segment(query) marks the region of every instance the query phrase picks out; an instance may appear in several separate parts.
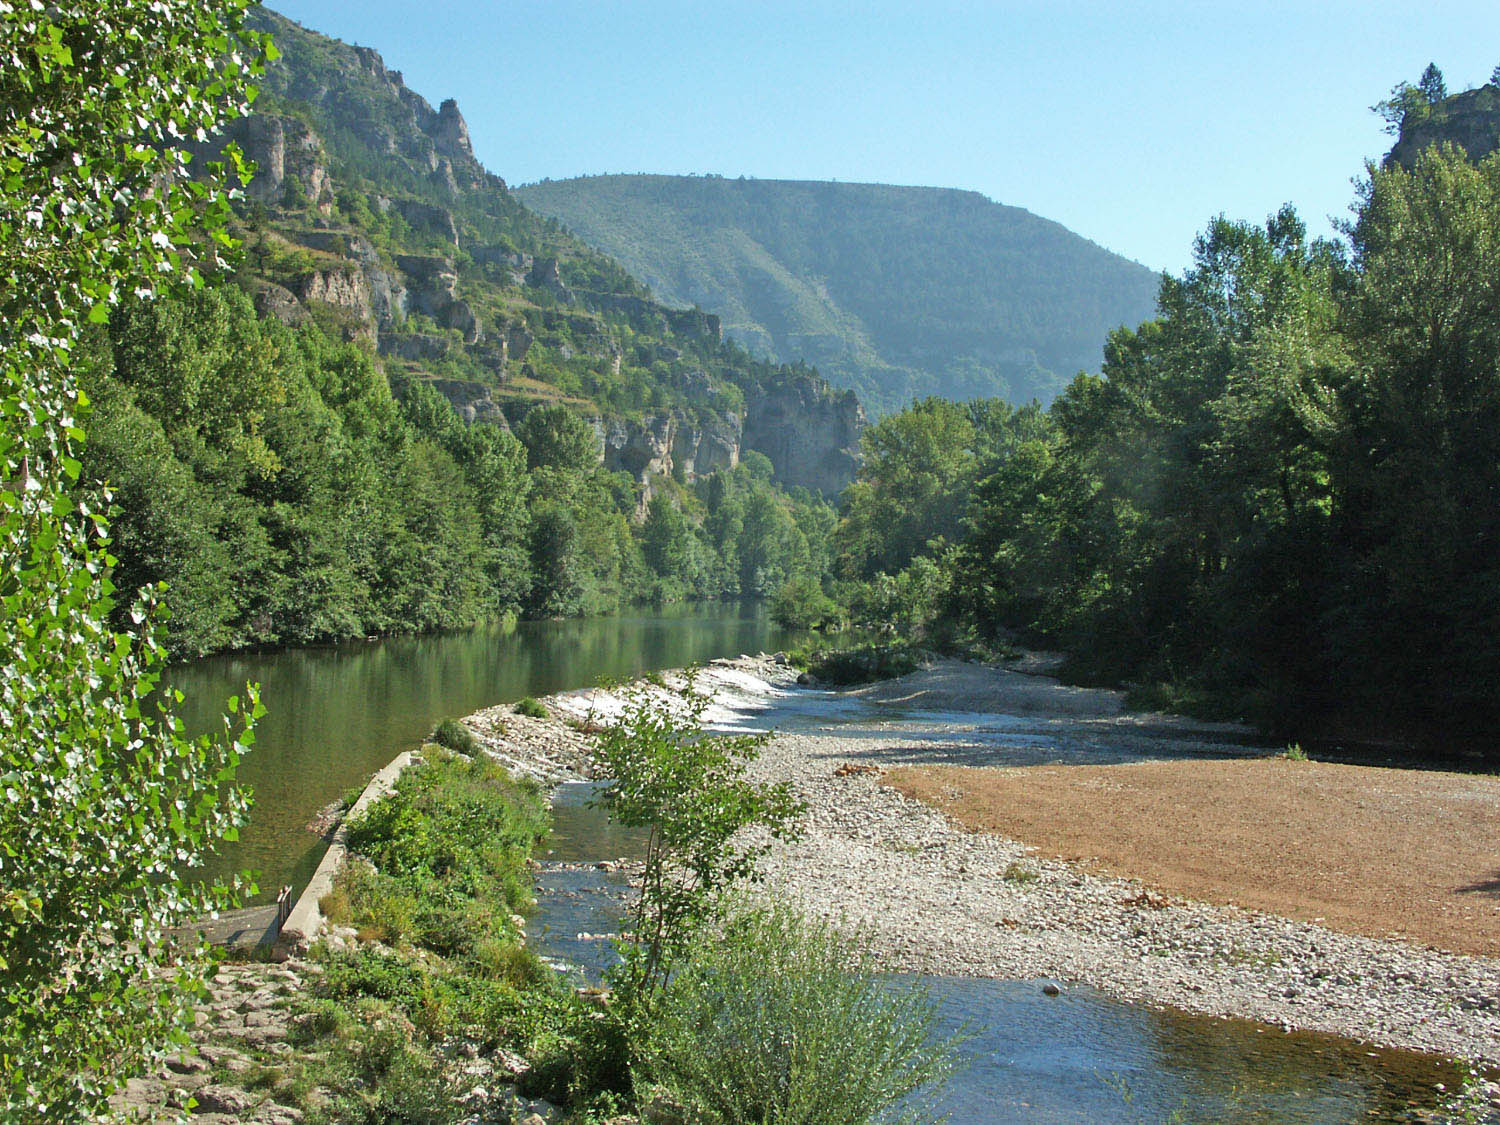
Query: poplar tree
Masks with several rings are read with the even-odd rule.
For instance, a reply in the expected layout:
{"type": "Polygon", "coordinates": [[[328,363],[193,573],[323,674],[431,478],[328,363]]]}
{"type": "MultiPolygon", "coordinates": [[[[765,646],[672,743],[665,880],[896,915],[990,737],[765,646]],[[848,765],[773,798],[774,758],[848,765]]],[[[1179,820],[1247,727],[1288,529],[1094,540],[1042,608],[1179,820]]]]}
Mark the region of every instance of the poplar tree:
{"type": "Polygon", "coordinates": [[[231,704],[220,734],[189,739],[169,706],[153,699],[164,659],[152,591],[116,592],[107,535],[108,493],[79,478],[88,404],[71,372],[70,358],[89,323],[103,323],[122,296],[202,283],[202,276],[233,243],[225,228],[230,172],[223,163],[189,178],[185,148],[248,109],[251,78],[272,48],[240,27],[248,0],[0,0],[0,571],[0,897],[0,1121],[68,1123],[92,1119],[123,1080],[185,1034],[188,1002],[203,987],[203,962],[170,937],[173,927],[227,900],[230,889],[188,885],[177,875],[242,823],[249,797],[232,780],[259,709],[254,692],[231,704]],[[112,630],[108,615],[117,597],[135,598],[130,629],[112,630]]]}

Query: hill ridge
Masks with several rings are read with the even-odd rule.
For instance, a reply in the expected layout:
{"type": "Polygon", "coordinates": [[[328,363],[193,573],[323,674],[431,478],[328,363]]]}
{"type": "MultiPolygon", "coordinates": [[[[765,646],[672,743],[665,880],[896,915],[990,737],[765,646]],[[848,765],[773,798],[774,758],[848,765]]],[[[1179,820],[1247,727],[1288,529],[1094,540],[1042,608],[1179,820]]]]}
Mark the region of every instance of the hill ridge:
{"type": "Polygon", "coordinates": [[[854,388],[866,402],[886,411],[929,393],[958,399],[999,395],[1015,401],[1049,400],[1076,370],[1097,368],[1108,331],[1152,316],[1158,275],[1051,220],[967,188],[739,176],[606,173],[516,186],[515,196],[621,262],[663,302],[699,306],[721,315],[725,332],[758,354],[780,362],[811,361],[833,383],[854,388]]]}

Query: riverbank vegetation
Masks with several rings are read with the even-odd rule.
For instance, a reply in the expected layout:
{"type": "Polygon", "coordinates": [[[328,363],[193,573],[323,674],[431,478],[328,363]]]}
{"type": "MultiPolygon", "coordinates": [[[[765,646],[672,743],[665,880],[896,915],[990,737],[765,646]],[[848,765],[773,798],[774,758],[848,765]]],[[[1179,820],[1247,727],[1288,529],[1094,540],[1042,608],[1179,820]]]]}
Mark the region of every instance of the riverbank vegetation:
{"type": "Polygon", "coordinates": [[[522,932],[522,915],[532,907],[529,856],[547,829],[545,797],[535,782],[518,781],[483,756],[464,757],[430,743],[386,795],[346,827],[351,856],[322,903],[331,928],[312,953],[310,967],[288,1019],[293,1052],[260,1046],[249,1069],[223,1078],[319,1122],[417,1122],[443,1125],[526,1098],[544,1098],[578,1122],[603,1121],[651,1103],[686,1121],[725,1124],[914,1121],[921,1101],[952,1067],[952,1046],[935,1032],[933,1008],[921,991],[888,986],[862,947],[783,907],[764,908],[737,894],[763,848],[737,843],[735,834],[750,825],[783,836],[797,808],[785,786],[762,786],[745,775],[763,739],[704,735],[696,723],[704,700],[690,692],[669,701],[638,695],[619,723],[597,735],[603,762],[619,779],[607,802],[621,823],[649,828],[652,838],[632,927],[604,989],[581,988],[538,958],[522,932]]]}
{"type": "Polygon", "coordinates": [[[918,635],[1008,637],[1069,652],[1066,674],[1079,683],[1138,683],[1138,698],[1216,717],[1248,717],[1272,730],[1437,738],[1488,731],[1500,713],[1500,603],[1494,595],[1500,564],[1500,380],[1500,159],[1475,162],[1454,146],[1431,147],[1407,166],[1371,166],[1341,243],[1311,240],[1290,207],[1260,225],[1216,219],[1198,241],[1187,273],[1163,279],[1155,320],[1112,334],[1101,375],[1079,375],[1048,410],[926,401],[868,431],[861,477],[847,490],[835,540],[842,574],[862,586],[923,591],[900,599],[918,635]]]}
{"type": "Polygon", "coordinates": [[[0,1117],[6,1123],[94,1121],[119,1085],[186,1039],[194,999],[204,994],[206,967],[177,927],[234,900],[230,886],[208,888],[166,875],[195,864],[243,823],[249,797],[233,780],[261,709],[253,689],[232,704],[216,734],[189,739],[167,701],[148,706],[165,658],[156,590],[120,589],[111,577],[110,498],[88,487],[79,462],[89,411],[73,358],[86,324],[101,321],[126,294],[189,289],[225,248],[226,168],[191,186],[182,184],[173,140],[243,113],[270,45],[248,34],[232,56],[226,44],[244,19],[246,4],[91,0],[0,8],[0,404],[0,648],[5,663],[0,711],[0,1117]]]}
{"type": "Polygon", "coordinates": [[[125,302],[80,350],[85,387],[96,405],[83,463],[85,479],[110,482],[118,505],[112,544],[122,589],[168,581],[169,642],[178,655],[463,626],[511,613],[548,617],[606,613],[625,604],[773,594],[790,575],[826,573],[835,511],[819,497],[775,485],[770,463],[757,454],[686,485],[667,478],[641,518],[637,518],[638,487],[628,476],[603,469],[599,437],[578,413],[561,405],[535,407],[515,430],[465,423],[427,382],[388,378],[369,350],[257,316],[249,296],[233,285],[164,300],[125,302]]]}

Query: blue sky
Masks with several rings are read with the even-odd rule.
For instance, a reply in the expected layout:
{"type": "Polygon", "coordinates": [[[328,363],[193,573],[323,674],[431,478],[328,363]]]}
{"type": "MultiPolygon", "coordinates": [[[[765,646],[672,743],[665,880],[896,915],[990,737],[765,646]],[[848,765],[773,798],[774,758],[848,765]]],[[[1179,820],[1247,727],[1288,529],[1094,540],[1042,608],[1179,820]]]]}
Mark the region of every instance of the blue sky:
{"type": "Polygon", "coordinates": [[[704,173],[962,187],[1046,216],[1153,268],[1180,271],[1188,262],[1193,236],[1214,213],[1257,220],[1292,201],[1315,233],[1329,233],[1329,218],[1345,216],[1364,160],[1382,154],[1389,141],[1369,107],[1402,78],[1414,81],[1429,60],[1439,63],[1452,90],[1483,84],[1500,61],[1500,3],[1020,3],[623,0],[272,0],[272,7],[314,29],[375,49],[431,102],[457,97],[482,162],[512,183],[608,172],[704,173]]]}

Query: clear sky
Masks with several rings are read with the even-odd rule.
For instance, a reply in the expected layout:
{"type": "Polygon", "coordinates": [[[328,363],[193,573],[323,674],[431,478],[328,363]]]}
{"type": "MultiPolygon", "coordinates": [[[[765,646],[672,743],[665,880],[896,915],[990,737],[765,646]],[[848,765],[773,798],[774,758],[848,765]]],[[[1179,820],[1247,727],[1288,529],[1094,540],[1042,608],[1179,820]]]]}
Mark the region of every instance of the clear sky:
{"type": "Polygon", "coordinates": [[[1364,160],[1382,154],[1389,143],[1369,106],[1436,60],[1453,91],[1485,83],[1500,60],[1500,2],[1133,3],[757,0],[272,0],[272,7],[311,28],[375,49],[429,102],[456,96],[482,163],[512,183],[611,172],[703,173],[962,187],[1050,218],[1153,268],[1180,271],[1189,259],[1192,237],[1213,214],[1257,220],[1292,201],[1315,233],[1329,233],[1329,218],[1345,216],[1364,160]]]}

